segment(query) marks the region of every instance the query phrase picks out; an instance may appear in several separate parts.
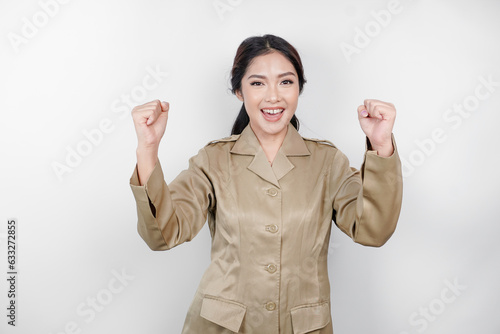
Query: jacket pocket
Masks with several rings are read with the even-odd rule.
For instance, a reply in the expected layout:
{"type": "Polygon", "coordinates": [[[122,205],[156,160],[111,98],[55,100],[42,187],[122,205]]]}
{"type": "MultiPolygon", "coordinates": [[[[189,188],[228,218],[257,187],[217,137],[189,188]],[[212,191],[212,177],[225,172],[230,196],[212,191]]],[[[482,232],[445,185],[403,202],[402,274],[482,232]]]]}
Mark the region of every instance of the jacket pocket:
{"type": "Polygon", "coordinates": [[[320,329],[326,326],[331,320],[331,315],[330,311],[329,300],[324,302],[304,305],[295,307],[291,309],[291,315],[293,331],[294,334],[303,334],[308,333],[312,331],[320,329]]]}
{"type": "Polygon", "coordinates": [[[246,312],[246,306],[242,304],[232,301],[213,296],[205,295],[203,299],[200,314],[200,316],[214,323],[237,333],[239,330],[246,312]]]}

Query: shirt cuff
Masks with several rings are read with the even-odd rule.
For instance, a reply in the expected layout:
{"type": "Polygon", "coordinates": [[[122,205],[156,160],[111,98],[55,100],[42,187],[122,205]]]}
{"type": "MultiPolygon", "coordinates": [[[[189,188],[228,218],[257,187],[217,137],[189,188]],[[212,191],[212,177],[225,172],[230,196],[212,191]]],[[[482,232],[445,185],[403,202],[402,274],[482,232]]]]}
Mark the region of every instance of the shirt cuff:
{"type": "Polygon", "coordinates": [[[129,183],[136,200],[141,201],[148,202],[150,201],[154,203],[157,201],[155,201],[161,194],[162,188],[164,180],[164,176],[162,171],[161,164],[158,160],[155,166],[146,182],[142,185],[140,185],[137,167],[137,162],[133,172],[130,178],[129,183]]]}

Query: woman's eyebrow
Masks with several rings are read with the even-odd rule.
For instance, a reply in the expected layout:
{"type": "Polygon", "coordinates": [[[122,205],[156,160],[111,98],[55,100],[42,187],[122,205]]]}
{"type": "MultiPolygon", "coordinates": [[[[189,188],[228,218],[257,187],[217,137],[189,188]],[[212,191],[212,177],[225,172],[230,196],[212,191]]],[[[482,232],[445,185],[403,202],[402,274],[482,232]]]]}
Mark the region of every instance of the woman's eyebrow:
{"type": "MultiPolygon", "coordinates": [[[[266,79],[267,77],[263,75],[255,74],[251,75],[246,79],[248,80],[252,78],[266,79]]],[[[292,72],[284,72],[286,73],[279,74],[278,77],[279,78],[290,75],[297,76],[292,72]]]]}

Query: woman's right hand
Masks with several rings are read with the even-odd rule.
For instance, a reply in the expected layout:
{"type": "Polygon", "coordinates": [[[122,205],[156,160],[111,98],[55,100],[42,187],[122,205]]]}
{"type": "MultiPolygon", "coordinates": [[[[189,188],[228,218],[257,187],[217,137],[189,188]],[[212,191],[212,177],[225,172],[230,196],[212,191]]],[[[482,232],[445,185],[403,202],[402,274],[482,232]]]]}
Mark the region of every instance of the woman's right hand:
{"type": "Polygon", "coordinates": [[[158,99],[144,104],[134,107],[132,111],[132,116],[138,140],[138,149],[157,151],[160,141],[164,134],[166,127],[168,116],[169,106],[169,102],[160,102],[158,99]]]}
{"type": "Polygon", "coordinates": [[[168,102],[160,102],[158,99],[144,104],[134,107],[132,111],[132,116],[138,140],[138,146],[136,151],[137,157],[137,171],[140,185],[144,185],[149,178],[158,160],[158,150],[161,139],[165,131],[168,117],[169,106],[168,102]]]}

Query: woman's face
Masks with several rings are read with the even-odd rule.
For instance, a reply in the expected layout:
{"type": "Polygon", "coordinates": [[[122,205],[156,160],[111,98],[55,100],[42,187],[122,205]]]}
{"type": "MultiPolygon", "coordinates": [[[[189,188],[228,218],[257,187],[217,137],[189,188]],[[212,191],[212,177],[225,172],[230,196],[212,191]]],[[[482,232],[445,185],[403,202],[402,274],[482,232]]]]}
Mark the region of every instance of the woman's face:
{"type": "Polygon", "coordinates": [[[242,79],[241,86],[241,91],[236,92],[237,97],[244,102],[250,121],[250,125],[259,140],[264,139],[284,139],[288,125],[297,108],[299,93],[299,86],[298,77],[294,67],[290,61],[280,53],[272,51],[271,53],[259,56],[253,59],[242,79]]]}

